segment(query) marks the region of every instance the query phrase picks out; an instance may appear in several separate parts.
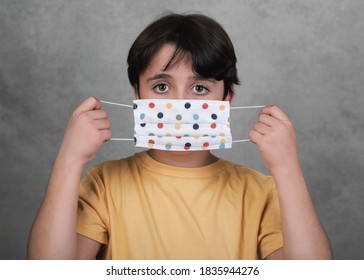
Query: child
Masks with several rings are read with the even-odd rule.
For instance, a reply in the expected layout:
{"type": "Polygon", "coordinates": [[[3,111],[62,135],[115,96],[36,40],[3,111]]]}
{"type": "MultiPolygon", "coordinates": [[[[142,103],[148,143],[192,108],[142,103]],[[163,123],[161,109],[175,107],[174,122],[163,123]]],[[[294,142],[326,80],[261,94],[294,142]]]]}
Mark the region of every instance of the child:
{"type": "MultiPolygon", "coordinates": [[[[34,259],[93,259],[97,258],[116,259],[257,259],[331,259],[332,255],[328,239],[316,213],[305,183],[298,158],[294,129],[287,115],[276,106],[266,106],[260,112],[257,121],[249,135],[250,140],[256,144],[272,177],[266,176],[258,172],[215,157],[205,145],[199,150],[192,150],[188,144],[185,151],[162,149],[151,149],[120,160],[104,162],[90,169],[84,178],[80,180],[83,169],[92,159],[103,143],[112,137],[111,124],[99,100],[90,96],[76,108],[68,123],[54,166],[46,193],[30,234],[27,257],[34,259]]],[[[218,23],[206,16],[194,14],[188,15],[170,14],[162,17],[147,27],[139,36],[131,47],[128,58],[128,75],[135,92],[135,99],[171,100],[170,108],[178,105],[178,100],[205,101],[206,107],[216,101],[232,101],[235,94],[233,86],[238,83],[235,52],[228,35],[218,23]]]]}

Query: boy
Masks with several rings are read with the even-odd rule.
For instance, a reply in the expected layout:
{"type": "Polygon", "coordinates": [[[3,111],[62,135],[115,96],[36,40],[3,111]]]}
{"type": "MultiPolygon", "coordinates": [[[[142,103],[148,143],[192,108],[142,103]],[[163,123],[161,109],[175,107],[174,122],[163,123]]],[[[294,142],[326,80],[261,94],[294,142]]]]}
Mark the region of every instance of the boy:
{"type": "MultiPolygon", "coordinates": [[[[257,121],[249,135],[250,140],[257,145],[272,177],[268,177],[252,170],[215,157],[208,149],[179,151],[153,148],[124,159],[102,163],[90,169],[80,184],[80,179],[84,166],[90,162],[102,144],[112,137],[110,121],[97,98],[89,97],[78,106],[69,121],[53,169],[45,197],[35,221],[29,239],[28,257],[38,259],[93,259],[97,257],[109,259],[253,259],[257,257],[261,259],[332,259],[330,244],[310,198],[299,163],[294,130],[289,118],[277,106],[266,106],[260,112],[257,121]]],[[[142,32],[131,47],[128,58],[128,75],[135,92],[135,99],[172,100],[205,100],[207,105],[211,101],[232,101],[235,93],[233,86],[238,83],[234,49],[227,34],[217,22],[203,15],[183,15],[171,14],[161,18],[150,25],[142,32]]]]}

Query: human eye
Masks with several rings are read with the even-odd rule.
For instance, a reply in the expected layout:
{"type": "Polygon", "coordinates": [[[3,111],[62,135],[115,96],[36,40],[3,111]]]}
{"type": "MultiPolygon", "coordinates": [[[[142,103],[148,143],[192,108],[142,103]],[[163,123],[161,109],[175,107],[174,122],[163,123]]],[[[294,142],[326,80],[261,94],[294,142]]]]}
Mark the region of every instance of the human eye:
{"type": "Polygon", "coordinates": [[[167,84],[163,83],[160,83],[156,84],[154,87],[153,85],[153,90],[154,92],[159,94],[166,93],[168,91],[169,87],[167,84]]]}
{"type": "Polygon", "coordinates": [[[202,95],[206,94],[210,91],[206,86],[199,84],[197,86],[196,84],[193,88],[194,93],[199,94],[197,95],[202,95]]]}

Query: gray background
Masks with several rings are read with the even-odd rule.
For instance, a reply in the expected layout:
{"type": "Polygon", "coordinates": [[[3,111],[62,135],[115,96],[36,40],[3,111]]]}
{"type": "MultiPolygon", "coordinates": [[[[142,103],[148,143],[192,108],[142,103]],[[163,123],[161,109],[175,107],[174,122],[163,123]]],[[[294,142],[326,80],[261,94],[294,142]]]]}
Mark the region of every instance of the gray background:
{"type": "MultiPolygon", "coordinates": [[[[68,117],[76,106],[89,95],[115,102],[132,103],[133,95],[126,74],[126,56],[131,43],[145,26],[167,9],[175,12],[198,11],[213,17],[225,27],[235,45],[242,85],[236,88],[235,105],[276,104],[283,108],[295,123],[302,164],[312,197],[329,236],[337,259],[364,259],[364,191],[363,187],[364,171],[364,81],[364,1],[313,0],[309,1],[226,1],[168,1],[68,0],[64,1],[50,0],[0,0],[0,196],[0,259],[24,259],[28,234],[43,196],[68,117]]],[[[241,142],[228,151],[216,153],[222,157],[267,172],[254,144],[241,142]]],[[[115,137],[132,137],[131,110],[105,106],[111,116],[115,137]]],[[[130,143],[108,142],[102,148],[92,164],[108,159],[116,159],[138,151],[130,143]]],[[[233,111],[232,124],[235,139],[245,138],[257,114],[255,110],[233,111]]]]}

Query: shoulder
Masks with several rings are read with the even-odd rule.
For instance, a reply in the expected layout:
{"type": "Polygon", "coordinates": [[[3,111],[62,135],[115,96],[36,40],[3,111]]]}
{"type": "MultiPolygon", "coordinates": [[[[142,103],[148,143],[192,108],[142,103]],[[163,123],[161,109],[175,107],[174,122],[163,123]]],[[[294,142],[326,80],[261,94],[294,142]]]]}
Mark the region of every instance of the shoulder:
{"type": "Polygon", "coordinates": [[[137,154],[128,157],[115,160],[110,160],[106,161],[96,164],[89,169],[87,171],[87,175],[101,175],[103,176],[119,174],[123,169],[127,168],[134,162],[137,155],[137,154]]]}
{"type": "Polygon", "coordinates": [[[229,161],[225,161],[226,170],[230,172],[234,172],[235,173],[242,178],[252,180],[257,182],[258,183],[264,183],[271,182],[273,181],[272,176],[263,174],[263,173],[254,169],[241,165],[229,161]]]}
{"type": "Polygon", "coordinates": [[[274,181],[272,176],[263,174],[263,173],[254,169],[241,165],[229,161],[225,161],[226,172],[234,179],[239,181],[247,188],[251,190],[255,190],[260,192],[263,191],[269,193],[275,189],[274,181]]]}
{"type": "Polygon", "coordinates": [[[135,165],[135,157],[138,155],[133,155],[128,157],[115,160],[110,160],[106,161],[96,164],[87,170],[87,171],[81,182],[81,186],[86,184],[87,185],[92,185],[96,186],[100,189],[110,188],[110,187],[115,185],[119,185],[122,179],[131,175],[132,170],[135,165]]]}

